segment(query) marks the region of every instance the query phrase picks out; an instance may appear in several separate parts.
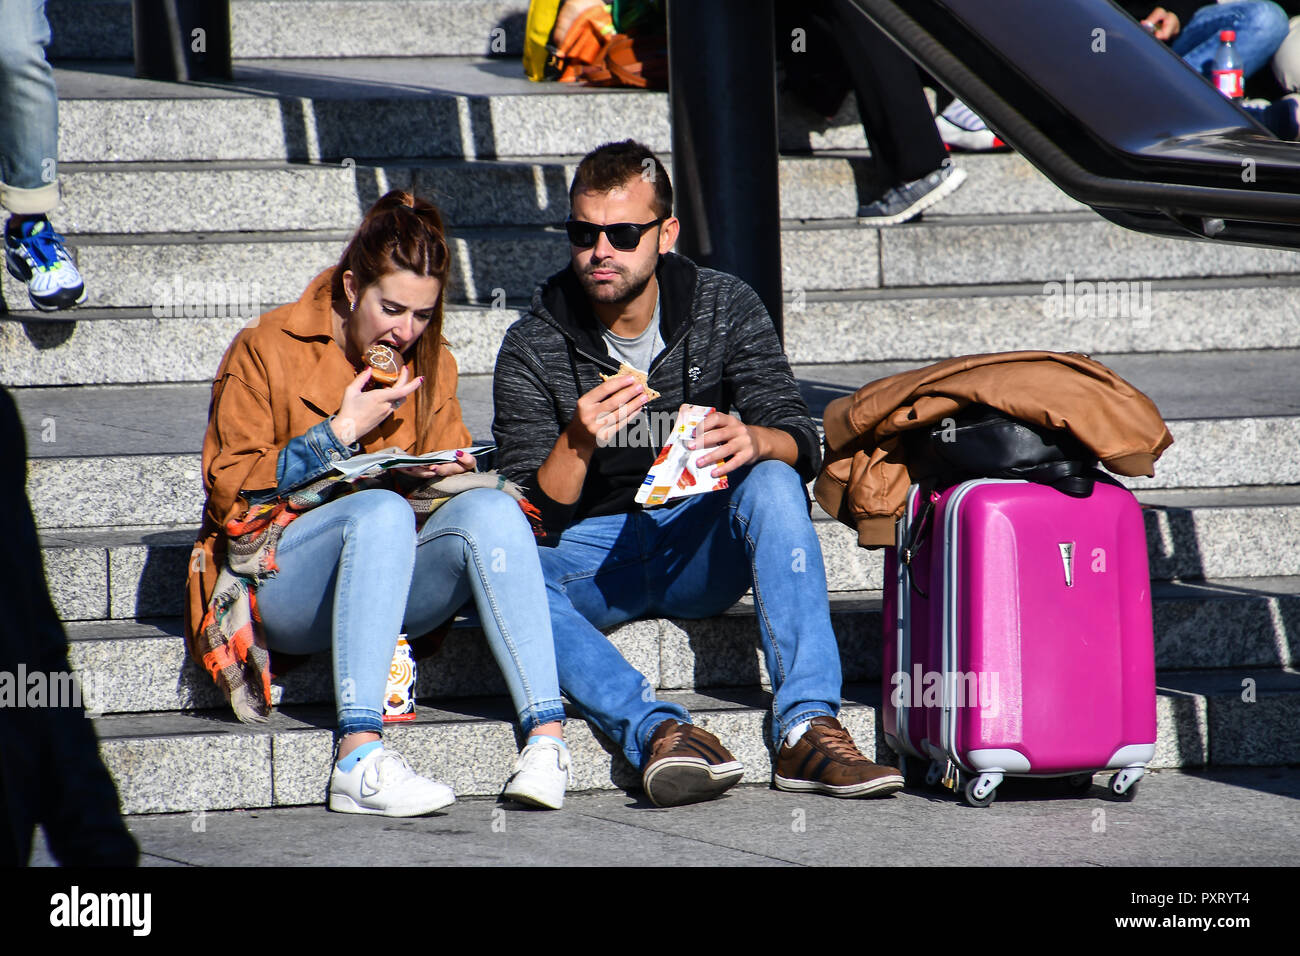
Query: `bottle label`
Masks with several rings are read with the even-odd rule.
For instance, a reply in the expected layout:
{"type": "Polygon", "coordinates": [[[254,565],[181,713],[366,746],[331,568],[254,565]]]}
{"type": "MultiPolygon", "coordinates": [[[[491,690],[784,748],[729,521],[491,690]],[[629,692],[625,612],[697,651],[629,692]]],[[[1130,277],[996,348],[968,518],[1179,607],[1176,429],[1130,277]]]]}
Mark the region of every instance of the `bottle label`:
{"type": "Polygon", "coordinates": [[[1243,71],[1239,68],[1226,70],[1212,70],[1212,80],[1217,89],[1224,95],[1234,100],[1244,96],[1244,86],[1243,71]]]}
{"type": "Polygon", "coordinates": [[[413,654],[405,636],[401,635],[398,640],[391,666],[385,695],[382,720],[386,722],[415,720],[414,686],[416,675],[416,667],[413,654]]]}

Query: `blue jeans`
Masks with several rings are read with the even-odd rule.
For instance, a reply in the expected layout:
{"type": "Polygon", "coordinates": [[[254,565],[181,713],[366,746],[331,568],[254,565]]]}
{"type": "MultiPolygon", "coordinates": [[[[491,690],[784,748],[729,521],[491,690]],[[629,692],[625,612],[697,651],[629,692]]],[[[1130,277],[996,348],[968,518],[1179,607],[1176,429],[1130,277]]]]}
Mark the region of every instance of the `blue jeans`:
{"type": "Polygon", "coordinates": [[[842,682],[838,649],[831,626],[825,572],[820,548],[797,473],[783,462],[767,461],[731,474],[731,488],[690,498],[676,506],[587,518],[564,530],[555,547],[538,549],[548,590],[561,688],[589,719],[619,746],[635,768],[641,766],[654,728],[667,719],[690,721],[681,705],[656,700],[650,682],[623,658],[600,630],[634,618],[655,615],[695,618],[714,616],[728,608],[753,584],[760,635],[773,688],[773,743],[802,720],[838,714],[842,682]]]}
{"type": "Polygon", "coordinates": [[[412,508],[398,493],[381,490],[360,491],[311,510],[289,524],[275,555],[281,571],[261,586],[256,596],[269,648],[300,655],[332,648],[340,734],[382,730],[382,701],[399,631],[418,636],[435,628],[473,597],[491,651],[500,666],[524,732],[563,717],[544,588],[535,542],[526,518],[512,497],[493,489],[477,489],[459,494],[434,512],[417,535],[412,508]]]}
{"type": "Polygon", "coordinates": [[[57,94],[52,71],[44,56],[44,48],[51,39],[50,28],[44,12],[45,0],[0,0],[0,204],[13,213],[34,214],[52,212],[58,201],[56,174],[57,146],[57,94]]]}
{"type": "Polygon", "coordinates": [[[1269,62],[1288,32],[1288,19],[1284,11],[1275,3],[1264,0],[1244,0],[1240,2],[1207,5],[1198,9],[1188,23],[1182,25],[1180,32],[1171,42],[1171,49],[1199,72],[1208,77],[1213,58],[1219,46],[1219,30],[1236,30],[1235,46],[1243,64],[1243,75],[1248,78],[1269,62]]]}

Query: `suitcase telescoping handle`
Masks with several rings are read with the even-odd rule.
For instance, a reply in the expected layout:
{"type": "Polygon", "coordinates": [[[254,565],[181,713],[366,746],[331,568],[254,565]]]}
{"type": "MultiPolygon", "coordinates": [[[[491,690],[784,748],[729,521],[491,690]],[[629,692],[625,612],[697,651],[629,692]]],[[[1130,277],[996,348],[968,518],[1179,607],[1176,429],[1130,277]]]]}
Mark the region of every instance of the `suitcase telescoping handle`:
{"type": "Polygon", "coordinates": [[[901,563],[908,568],[908,578],[911,588],[924,599],[929,597],[917,584],[911,568],[912,559],[921,545],[925,528],[934,509],[934,504],[938,497],[935,480],[925,480],[918,485],[918,497],[922,500],[921,511],[914,517],[907,530],[907,534],[899,555],[901,563]]]}

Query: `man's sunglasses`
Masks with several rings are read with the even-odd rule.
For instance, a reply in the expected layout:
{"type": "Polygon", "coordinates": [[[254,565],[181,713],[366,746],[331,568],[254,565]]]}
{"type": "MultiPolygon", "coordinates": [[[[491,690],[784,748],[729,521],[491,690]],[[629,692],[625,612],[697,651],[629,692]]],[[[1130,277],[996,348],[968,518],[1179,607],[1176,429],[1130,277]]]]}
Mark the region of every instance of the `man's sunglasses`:
{"type": "Polygon", "coordinates": [[[619,223],[600,225],[583,221],[569,220],[564,223],[571,244],[575,247],[583,249],[595,246],[602,232],[607,236],[610,244],[614,249],[627,252],[637,248],[644,233],[665,221],[661,217],[645,224],[628,223],[619,223]]]}

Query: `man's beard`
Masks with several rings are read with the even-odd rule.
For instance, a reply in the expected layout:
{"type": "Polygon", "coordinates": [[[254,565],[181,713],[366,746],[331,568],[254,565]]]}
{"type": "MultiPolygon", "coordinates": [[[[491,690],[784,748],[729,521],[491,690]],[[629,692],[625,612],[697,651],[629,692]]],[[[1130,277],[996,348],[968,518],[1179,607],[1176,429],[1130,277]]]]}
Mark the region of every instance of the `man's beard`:
{"type": "Polygon", "coordinates": [[[587,266],[579,274],[580,280],[588,295],[592,300],[606,304],[623,304],[636,298],[644,291],[654,274],[653,268],[648,271],[645,276],[638,279],[630,278],[624,268],[611,264],[596,264],[587,266]],[[608,270],[617,272],[619,276],[616,280],[599,282],[591,278],[591,273],[598,270],[608,270]]]}

